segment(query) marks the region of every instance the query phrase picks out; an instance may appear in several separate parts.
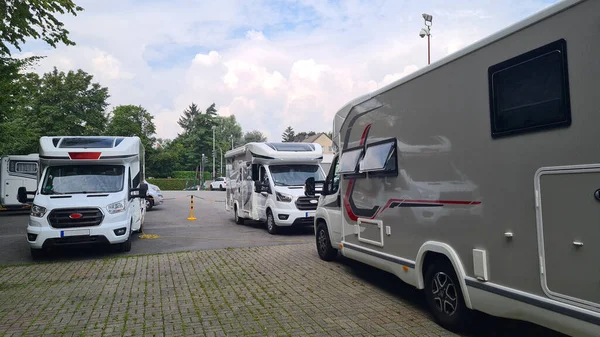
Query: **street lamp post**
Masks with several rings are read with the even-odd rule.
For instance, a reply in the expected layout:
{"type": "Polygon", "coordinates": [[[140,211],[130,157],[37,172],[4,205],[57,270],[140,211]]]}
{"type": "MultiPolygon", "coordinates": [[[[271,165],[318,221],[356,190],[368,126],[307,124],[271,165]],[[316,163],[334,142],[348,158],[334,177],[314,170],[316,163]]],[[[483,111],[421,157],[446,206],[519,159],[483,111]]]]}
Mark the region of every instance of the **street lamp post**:
{"type": "Polygon", "coordinates": [[[216,177],[215,162],[215,157],[216,153],[215,148],[215,134],[216,126],[213,125],[212,127],[213,133],[213,154],[212,175],[213,179],[217,178],[216,177]]]}
{"type": "Polygon", "coordinates": [[[430,45],[431,31],[432,19],[432,15],[431,15],[424,13],[422,15],[425,21],[425,25],[426,27],[421,29],[420,34],[419,34],[421,38],[423,38],[427,35],[428,41],[428,64],[430,64],[430,45]]]}

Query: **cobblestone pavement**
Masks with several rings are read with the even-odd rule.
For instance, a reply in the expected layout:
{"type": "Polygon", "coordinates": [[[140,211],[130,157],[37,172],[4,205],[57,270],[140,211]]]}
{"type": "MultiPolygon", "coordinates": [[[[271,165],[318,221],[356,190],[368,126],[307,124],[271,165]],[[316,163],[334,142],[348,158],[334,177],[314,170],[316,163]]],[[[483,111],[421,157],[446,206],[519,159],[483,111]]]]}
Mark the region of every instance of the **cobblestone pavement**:
{"type": "MultiPolygon", "coordinates": [[[[185,252],[9,266],[0,268],[0,336],[456,336],[433,323],[422,306],[421,294],[389,274],[343,258],[330,264],[319,259],[312,244],[299,244],[185,252]]],[[[474,336],[550,336],[547,330],[536,326],[531,330],[523,329],[520,322],[490,318],[482,323],[483,329],[474,336]],[[514,329],[505,327],[516,324],[514,329]]]]}
{"type": "Polygon", "coordinates": [[[347,274],[341,268],[316,259],[313,245],[300,244],[189,252],[129,257],[5,267],[0,270],[0,336],[22,335],[33,336],[51,335],[72,336],[268,336],[448,336],[452,335],[435,324],[424,314],[347,274]]]}

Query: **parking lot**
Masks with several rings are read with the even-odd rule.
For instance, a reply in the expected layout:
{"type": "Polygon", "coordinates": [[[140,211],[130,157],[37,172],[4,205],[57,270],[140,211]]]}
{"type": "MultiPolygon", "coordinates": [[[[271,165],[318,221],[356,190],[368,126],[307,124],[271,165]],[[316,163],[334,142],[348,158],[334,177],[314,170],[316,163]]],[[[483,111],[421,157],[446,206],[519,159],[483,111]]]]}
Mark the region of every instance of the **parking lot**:
{"type": "MultiPolygon", "coordinates": [[[[165,192],[166,203],[148,212],[143,235],[137,234],[131,252],[124,254],[105,248],[68,249],[53,254],[40,263],[32,264],[25,238],[26,215],[0,215],[0,245],[4,251],[0,255],[0,327],[0,336],[26,335],[95,336],[365,336],[456,336],[433,323],[425,308],[420,292],[404,284],[392,275],[344,258],[330,264],[320,260],[315,250],[312,229],[290,231],[274,236],[267,233],[262,224],[236,225],[231,215],[225,212],[223,202],[224,192],[195,191],[191,192],[165,192]],[[196,221],[187,221],[190,212],[188,193],[195,193],[194,206],[196,221]]],[[[543,328],[522,322],[479,315],[468,336],[559,336],[543,328]]]]}

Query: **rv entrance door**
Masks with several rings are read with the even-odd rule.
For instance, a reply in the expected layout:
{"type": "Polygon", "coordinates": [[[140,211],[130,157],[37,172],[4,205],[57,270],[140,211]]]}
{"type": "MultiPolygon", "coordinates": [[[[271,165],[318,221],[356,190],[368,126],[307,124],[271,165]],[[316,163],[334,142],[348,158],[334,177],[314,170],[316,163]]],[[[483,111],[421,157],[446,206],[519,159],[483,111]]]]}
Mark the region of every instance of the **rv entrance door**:
{"type": "Polygon", "coordinates": [[[600,309],[600,269],[597,264],[600,256],[600,186],[600,167],[574,167],[539,170],[536,181],[538,214],[538,234],[544,260],[542,274],[542,282],[548,295],[564,302],[600,309]]]}

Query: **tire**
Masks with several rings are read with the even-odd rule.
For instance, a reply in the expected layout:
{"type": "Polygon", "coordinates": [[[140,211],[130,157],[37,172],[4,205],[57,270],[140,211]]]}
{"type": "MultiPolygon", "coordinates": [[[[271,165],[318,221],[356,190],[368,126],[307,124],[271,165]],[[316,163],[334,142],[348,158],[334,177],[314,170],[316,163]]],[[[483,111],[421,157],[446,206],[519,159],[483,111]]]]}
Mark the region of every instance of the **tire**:
{"type": "Polygon", "coordinates": [[[235,223],[239,225],[243,225],[244,223],[244,219],[240,217],[239,216],[237,206],[237,204],[234,204],[234,215],[235,223]]]}
{"type": "Polygon", "coordinates": [[[212,191],[213,191],[212,182],[209,186],[209,190],[212,191]]]}
{"type": "Polygon", "coordinates": [[[271,211],[272,210],[267,210],[267,229],[268,233],[273,235],[278,233],[279,229],[280,228],[276,225],[275,220],[271,211]]]}
{"type": "Polygon", "coordinates": [[[220,185],[219,188],[222,192],[224,190],[222,185],[220,185]]]}
{"type": "Polygon", "coordinates": [[[146,211],[148,211],[152,210],[153,206],[154,206],[153,203],[155,203],[151,200],[150,199],[146,199],[146,211]]]}
{"type": "Polygon", "coordinates": [[[33,260],[38,260],[42,258],[44,254],[44,250],[43,249],[39,249],[31,248],[30,249],[31,256],[33,260]]]}
{"type": "Polygon", "coordinates": [[[462,332],[465,328],[470,315],[470,310],[465,305],[462,291],[452,264],[449,261],[445,260],[438,260],[429,265],[425,274],[425,292],[426,302],[436,322],[441,326],[455,333],[462,332]]]}
{"type": "Polygon", "coordinates": [[[316,240],[317,253],[318,252],[320,258],[325,261],[333,261],[337,256],[338,250],[332,247],[329,234],[326,226],[324,223],[320,223],[317,227],[315,238],[316,240]]]}

